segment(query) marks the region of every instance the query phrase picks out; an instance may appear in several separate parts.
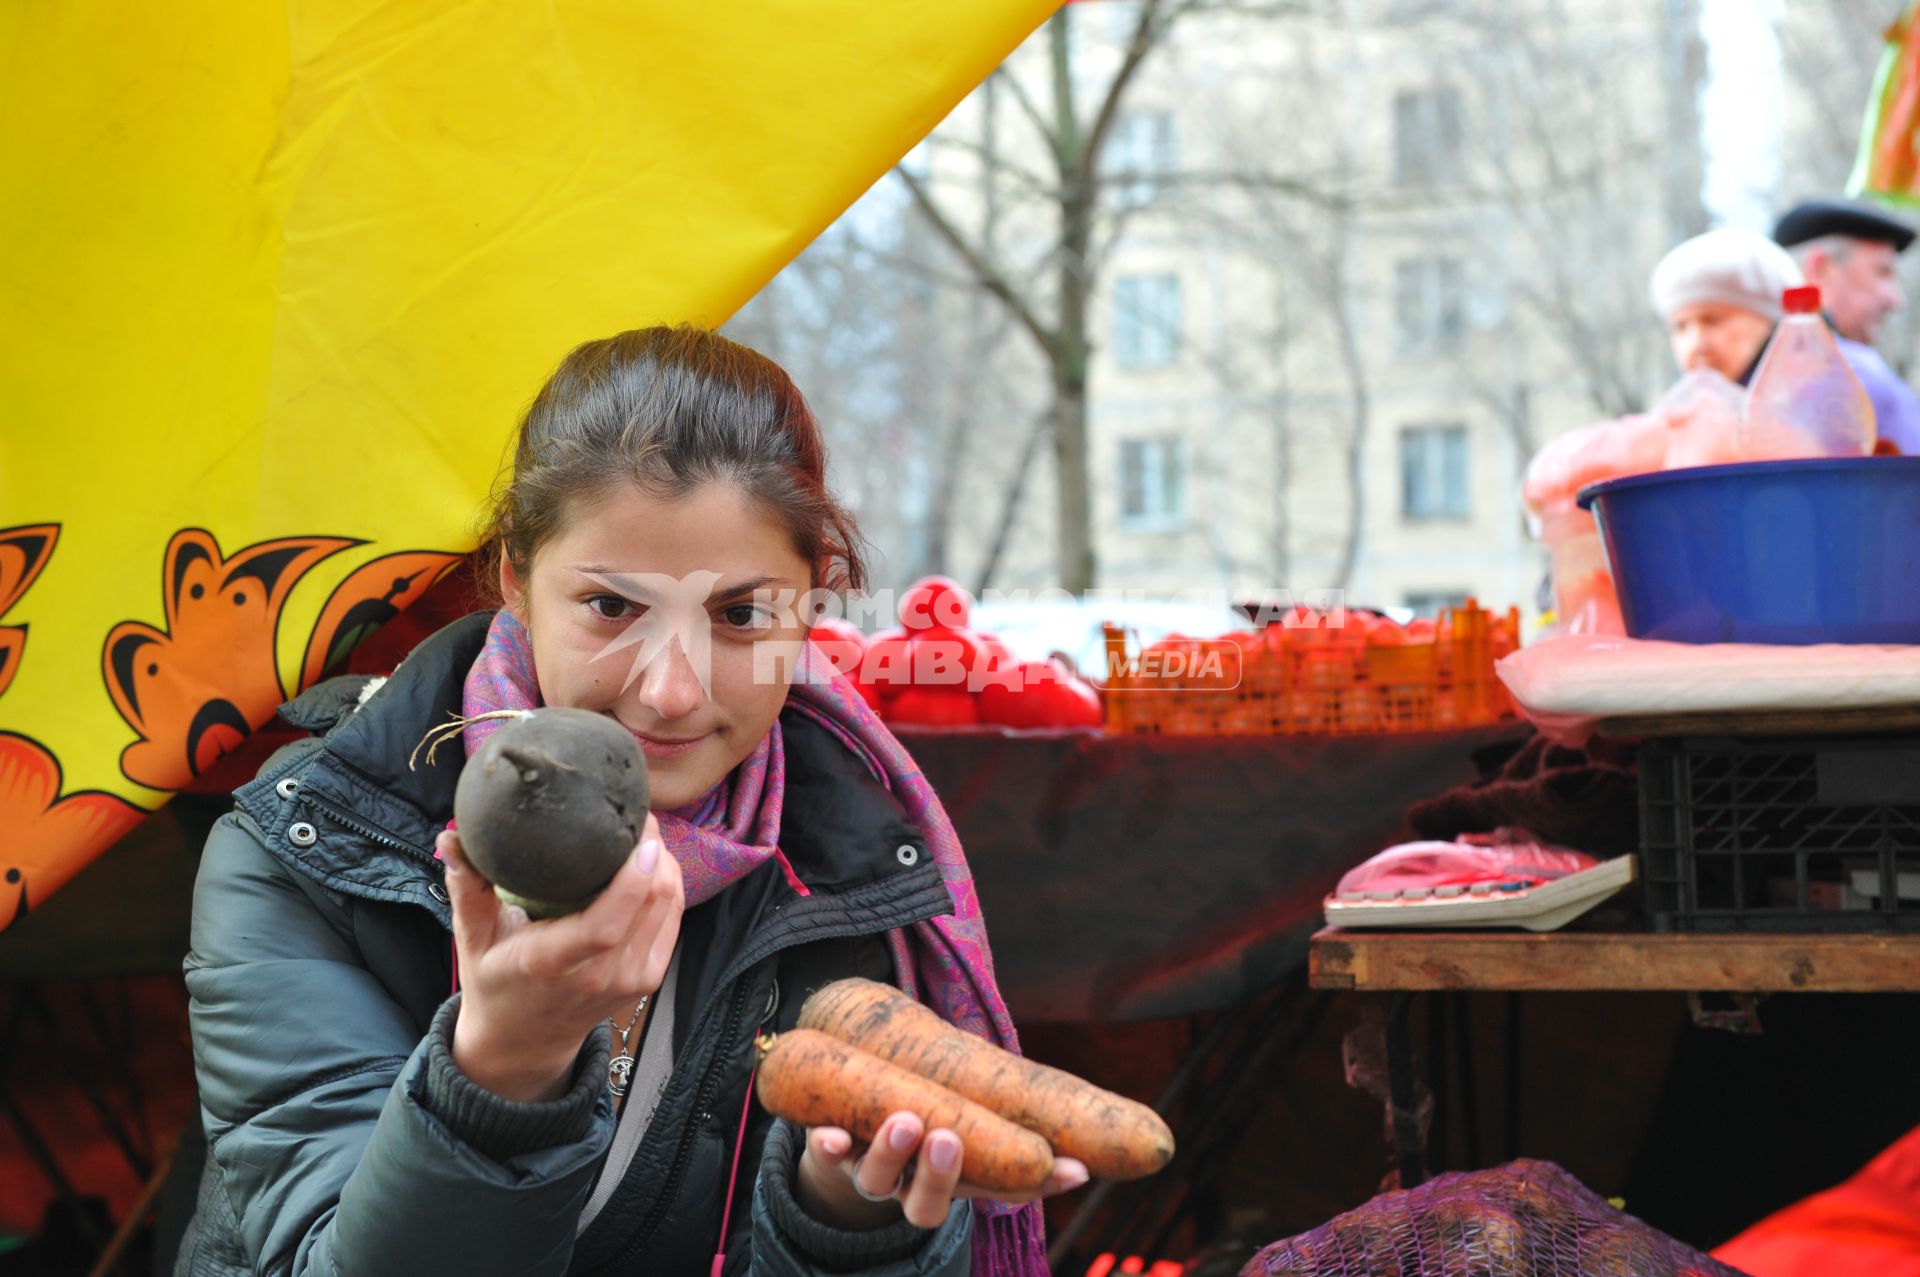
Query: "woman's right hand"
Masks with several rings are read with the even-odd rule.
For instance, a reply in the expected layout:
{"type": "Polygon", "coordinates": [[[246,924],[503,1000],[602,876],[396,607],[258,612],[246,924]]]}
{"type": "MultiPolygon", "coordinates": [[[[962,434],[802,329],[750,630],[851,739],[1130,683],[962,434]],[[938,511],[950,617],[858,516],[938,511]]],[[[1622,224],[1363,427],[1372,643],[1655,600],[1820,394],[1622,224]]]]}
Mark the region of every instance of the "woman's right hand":
{"type": "Polygon", "coordinates": [[[456,832],[443,831],[435,841],[445,863],[462,995],[452,1048],[455,1065],[474,1083],[511,1101],[547,1101],[564,1093],[582,1042],[597,1024],[611,1017],[624,1026],[633,1016],[638,1000],[660,988],[677,940],[685,900],[678,862],[665,851],[655,819],[649,815],[639,845],[600,895],[581,912],[534,923],[520,907],[504,904],[465,857],[456,832]]]}

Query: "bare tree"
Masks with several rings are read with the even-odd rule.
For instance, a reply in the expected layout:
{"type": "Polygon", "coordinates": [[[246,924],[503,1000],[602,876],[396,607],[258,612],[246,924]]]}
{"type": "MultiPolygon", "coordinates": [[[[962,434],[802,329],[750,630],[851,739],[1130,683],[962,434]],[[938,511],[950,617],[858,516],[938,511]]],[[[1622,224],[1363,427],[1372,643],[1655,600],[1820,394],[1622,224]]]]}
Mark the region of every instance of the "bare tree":
{"type": "Polygon", "coordinates": [[[1231,294],[1173,364],[1104,392],[1123,414],[1203,442],[1189,476],[1212,484],[1188,523],[1159,543],[1128,540],[1178,573],[1202,551],[1218,573],[1309,574],[1314,585],[1367,584],[1374,553],[1406,555],[1411,543],[1380,493],[1383,424],[1432,422],[1450,401],[1506,437],[1520,463],[1556,428],[1643,406],[1667,373],[1664,344],[1644,298],[1646,270],[1698,208],[1686,198],[1699,148],[1671,129],[1694,108],[1665,98],[1699,69],[1690,34],[1694,0],[1644,0],[1627,19],[1595,6],[1567,19],[1568,0],[1453,0],[1358,7],[1341,0],[1136,0],[1136,4],[1070,8],[929,141],[930,165],[903,167],[886,217],[843,227],[796,263],[800,293],[770,296],[757,313],[805,331],[781,334],[853,439],[871,526],[916,570],[963,572],[981,589],[1017,565],[1013,548],[1051,522],[1060,582],[1084,588],[1096,574],[1088,448],[1093,299],[1104,274],[1223,256],[1231,294]],[[1472,112],[1432,181],[1400,174],[1396,93],[1455,83],[1472,112]],[[1453,299],[1448,340],[1408,348],[1398,267],[1423,255],[1453,258],[1474,297],[1453,299]],[[1143,173],[1114,142],[1134,91],[1179,121],[1181,161],[1143,173]],[[1057,484],[1050,521],[1023,509],[1051,476],[1057,484]]]}
{"type": "Polygon", "coordinates": [[[1778,30],[1782,72],[1792,101],[1783,148],[1783,195],[1790,200],[1833,195],[1842,189],[1851,169],[1882,44],[1882,31],[1898,14],[1898,5],[1879,0],[1788,0],[1778,30]]]}
{"type": "MultiPolygon", "coordinates": [[[[977,370],[1007,367],[1003,351],[1012,332],[1012,317],[992,295],[968,282],[954,305],[926,309],[926,327],[915,336],[923,360],[935,361],[948,376],[947,392],[932,401],[944,404],[938,467],[919,574],[953,573],[951,541],[959,508],[968,499],[970,486],[961,480],[975,468],[983,440],[998,441],[1004,432],[994,429],[1014,410],[1013,401],[1018,400],[1017,377],[992,377],[983,385],[977,370]],[[962,331],[956,347],[939,331],[944,317],[956,309],[961,314],[962,331]]],[[[977,145],[979,245],[988,258],[999,258],[1005,162],[1001,151],[1002,99],[1006,91],[998,75],[981,86],[980,133],[977,145]]],[[[1020,445],[1022,459],[1000,495],[1004,507],[997,544],[1003,546],[1024,492],[1033,446],[1029,429],[1020,445]]],[[[999,552],[990,553],[975,593],[984,593],[997,565],[999,552]]],[[[910,227],[908,241],[919,246],[922,237],[910,227]]],[[[932,253],[921,253],[921,259],[931,265],[932,253]]]]}
{"type": "MultiPolygon", "coordinates": [[[[899,547],[912,544],[919,532],[917,511],[900,501],[899,459],[931,453],[926,418],[905,409],[915,389],[907,356],[919,349],[905,337],[911,329],[914,300],[908,290],[890,286],[878,259],[893,249],[890,241],[875,246],[852,221],[839,224],[820,237],[740,311],[726,327],[727,335],[764,352],[784,366],[807,397],[835,459],[833,480],[842,497],[859,518],[865,535],[878,546],[899,547]]],[[[884,232],[886,219],[874,219],[884,232]]]]}
{"type": "Polygon", "coordinates": [[[1642,408],[1665,381],[1667,353],[1644,294],[1647,270],[1671,241],[1699,228],[1698,138],[1672,122],[1692,119],[1701,66],[1692,0],[1670,0],[1630,22],[1570,23],[1556,0],[1486,6],[1452,0],[1429,7],[1393,5],[1385,25],[1340,25],[1331,6],[1289,22],[1286,61],[1273,67],[1269,116],[1327,119],[1328,128],[1295,134],[1278,154],[1259,119],[1222,119],[1214,139],[1222,169],[1240,175],[1226,201],[1216,181],[1179,214],[1227,239],[1278,293],[1287,341],[1276,346],[1278,322],[1246,335],[1270,348],[1267,360],[1227,361],[1217,375],[1264,386],[1274,402],[1274,464],[1317,495],[1298,517],[1287,499],[1272,503],[1275,568],[1288,572],[1300,557],[1328,564],[1320,581],[1350,589],[1369,550],[1367,530],[1384,512],[1375,500],[1378,418],[1408,411],[1407,381],[1452,383],[1454,400],[1505,436],[1517,471],[1555,428],[1577,423],[1576,389],[1591,415],[1617,415],[1642,408]],[[1392,138],[1394,172],[1337,110],[1344,97],[1362,113],[1384,96],[1382,80],[1416,94],[1459,98],[1463,122],[1448,145],[1426,152],[1419,177],[1398,173],[1406,139],[1392,138]],[[1442,264],[1446,333],[1408,348],[1399,326],[1422,319],[1419,295],[1409,317],[1403,281],[1380,268],[1388,255],[1411,267],[1442,264]],[[1366,48],[1392,49],[1396,80],[1370,72],[1366,48]],[[1325,435],[1334,472],[1314,465],[1314,433],[1325,435]],[[1545,419],[1536,387],[1543,382],[1554,392],[1545,419]],[[1380,322],[1382,301],[1392,305],[1394,324],[1380,322]],[[1346,500],[1326,497],[1337,480],[1346,500]]]}
{"type": "Polygon", "coordinates": [[[727,325],[727,334],[781,361],[806,395],[833,453],[835,486],[857,515],[874,550],[875,585],[898,585],[927,573],[955,571],[951,543],[956,510],[993,496],[1001,482],[993,459],[1022,446],[1032,390],[1001,352],[1011,339],[1011,323],[965,274],[955,271],[898,192],[876,191],[799,255],[727,325]]]}
{"type": "Polygon", "coordinates": [[[1050,379],[1050,421],[1057,475],[1057,561],[1063,586],[1076,591],[1090,588],[1096,579],[1088,435],[1090,339],[1089,308],[1099,272],[1094,243],[1101,207],[1100,158],[1129,89],[1143,64],[1194,0],[1142,0],[1133,29],[1115,70],[1091,101],[1076,66],[1073,6],[1065,6],[1047,23],[1048,93],[1037,96],[1010,70],[995,75],[1039,138],[1050,172],[1032,174],[997,157],[994,162],[1033,194],[1044,198],[1054,225],[1048,276],[1042,283],[1020,278],[967,224],[967,220],[930,182],[905,165],[896,170],[919,210],[985,289],[1005,307],[1042,355],[1050,379]]]}
{"type": "MultiPolygon", "coordinates": [[[[1704,228],[1697,189],[1698,135],[1670,133],[1671,120],[1697,118],[1690,104],[1699,91],[1700,59],[1690,54],[1675,55],[1683,70],[1643,78],[1640,91],[1680,97],[1689,105],[1636,112],[1621,111],[1620,98],[1635,71],[1660,57],[1665,43],[1691,47],[1695,30],[1655,32],[1664,39],[1624,43],[1589,40],[1535,10],[1510,13],[1507,25],[1478,49],[1476,62],[1488,85],[1489,143],[1473,159],[1482,188],[1475,196],[1494,208],[1506,242],[1490,241],[1487,247],[1507,258],[1519,318],[1553,342],[1599,415],[1616,416],[1643,409],[1665,370],[1665,351],[1647,302],[1646,280],[1658,252],[1704,228]],[[1695,174],[1691,200],[1664,186],[1666,214],[1657,234],[1648,235],[1649,191],[1662,192],[1664,175],[1676,172],[1695,174]]],[[[1698,23],[1691,5],[1669,4],[1670,22],[1698,23]]]]}

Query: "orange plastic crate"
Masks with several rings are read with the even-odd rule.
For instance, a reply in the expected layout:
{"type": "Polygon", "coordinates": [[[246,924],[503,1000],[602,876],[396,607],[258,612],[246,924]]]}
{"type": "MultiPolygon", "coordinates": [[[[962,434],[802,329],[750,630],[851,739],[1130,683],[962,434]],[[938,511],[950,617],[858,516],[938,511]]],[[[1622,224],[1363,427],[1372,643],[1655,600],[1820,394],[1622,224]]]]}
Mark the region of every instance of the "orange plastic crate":
{"type": "Polygon", "coordinates": [[[1369,644],[1360,626],[1320,628],[1271,626],[1258,636],[1205,641],[1206,650],[1239,654],[1238,685],[1223,689],[1219,676],[1144,662],[1129,650],[1127,632],[1115,625],[1106,626],[1109,677],[1104,702],[1108,730],[1121,733],[1175,735],[1294,735],[1431,731],[1489,723],[1514,715],[1513,704],[1493,671],[1493,661],[1517,647],[1518,609],[1497,617],[1472,602],[1447,612],[1433,639],[1390,644],[1369,644]]]}

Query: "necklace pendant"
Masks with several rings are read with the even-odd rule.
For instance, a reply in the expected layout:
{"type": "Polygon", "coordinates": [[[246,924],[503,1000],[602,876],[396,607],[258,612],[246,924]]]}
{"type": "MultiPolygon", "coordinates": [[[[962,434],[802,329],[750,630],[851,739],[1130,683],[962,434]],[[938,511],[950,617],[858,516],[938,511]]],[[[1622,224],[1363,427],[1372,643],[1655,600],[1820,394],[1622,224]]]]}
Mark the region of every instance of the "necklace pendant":
{"type": "Polygon", "coordinates": [[[611,1059],[608,1068],[608,1078],[611,1091],[617,1097],[624,1097],[630,1084],[635,1061],[623,1048],[622,1052],[611,1059]]]}

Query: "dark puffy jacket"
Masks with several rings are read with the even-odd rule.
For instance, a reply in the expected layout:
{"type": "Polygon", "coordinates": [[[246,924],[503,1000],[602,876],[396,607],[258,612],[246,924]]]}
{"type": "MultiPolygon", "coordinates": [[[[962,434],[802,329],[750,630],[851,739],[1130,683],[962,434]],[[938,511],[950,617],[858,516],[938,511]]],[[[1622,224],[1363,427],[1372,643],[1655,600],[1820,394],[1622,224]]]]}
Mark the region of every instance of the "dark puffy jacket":
{"type": "Polygon", "coordinates": [[[810,989],[846,974],[892,977],[882,933],[951,909],[939,872],[888,790],[823,730],[791,712],[782,719],[788,769],[781,846],[812,894],[802,898],[769,863],[684,915],[670,1081],[620,1187],[576,1243],[575,1227],[611,1141],[616,1119],[604,1077],[611,1035],[603,1025],[583,1045],[568,1094],[548,1104],[509,1103],[471,1084],[451,1063],[450,910],[431,842],[448,820],[464,752],[456,746],[410,771],[407,758],[426,731],[460,709],[463,680],[484,639],[490,616],[476,613],[431,636],[361,705],[365,679],[331,680],[289,703],[282,716],[317,735],[277,752],[209,836],[197,882],[186,976],[208,1158],[196,1214],[176,1266],[180,1274],[459,1274],[707,1274],[719,1240],[727,1179],[744,1111],[750,1112],[726,1245],[726,1273],[799,1275],[827,1271],[965,1274],[972,1218],[964,1202],[932,1233],[904,1224],[865,1234],[826,1229],[800,1212],[788,1190],[799,1134],[747,1102],[755,1034],[789,1026],[810,989]]]}

